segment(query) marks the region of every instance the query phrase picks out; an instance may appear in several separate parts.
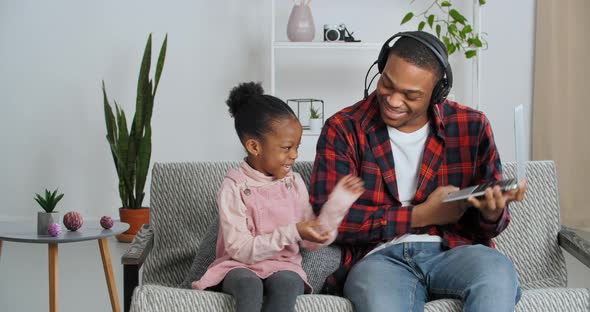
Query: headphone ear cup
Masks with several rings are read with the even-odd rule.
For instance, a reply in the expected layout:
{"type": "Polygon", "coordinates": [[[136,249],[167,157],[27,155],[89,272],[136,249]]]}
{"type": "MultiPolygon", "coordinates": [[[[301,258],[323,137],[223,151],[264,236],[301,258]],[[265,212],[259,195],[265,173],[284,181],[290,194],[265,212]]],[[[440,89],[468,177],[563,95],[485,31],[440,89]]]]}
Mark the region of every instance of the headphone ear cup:
{"type": "Polygon", "coordinates": [[[442,102],[448,95],[450,90],[448,86],[448,83],[446,78],[442,78],[437,84],[434,88],[432,93],[431,100],[431,104],[436,104],[442,102]]]}
{"type": "Polygon", "coordinates": [[[386,64],[389,53],[390,48],[386,43],[382,48],[377,59],[377,65],[379,74],[380,73],[382,73],[386,64]]]}

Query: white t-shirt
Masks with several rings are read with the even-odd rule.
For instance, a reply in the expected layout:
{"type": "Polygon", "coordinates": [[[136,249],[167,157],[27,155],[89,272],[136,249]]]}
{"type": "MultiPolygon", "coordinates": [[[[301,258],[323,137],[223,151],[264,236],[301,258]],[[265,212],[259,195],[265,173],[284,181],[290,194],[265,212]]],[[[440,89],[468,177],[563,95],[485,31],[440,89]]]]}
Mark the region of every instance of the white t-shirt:
{"type": "MultiPolygon", "coordinates": [[[[417,188],[423,152],[430,129],[429,125],[427,122],[423,127],[413,132],[409,133],[402,132],[392,127],[387,126],[389,134],[395,168],[396,179],[399,198],[403,206],[408,206],[414,198],[417,188]]],[[[366,255],[392,245],[407,242],[441,242],[442,240],[440,236],[425,234],[415,235],[417,234],[405,234],[379,245],[366,255]]]]}

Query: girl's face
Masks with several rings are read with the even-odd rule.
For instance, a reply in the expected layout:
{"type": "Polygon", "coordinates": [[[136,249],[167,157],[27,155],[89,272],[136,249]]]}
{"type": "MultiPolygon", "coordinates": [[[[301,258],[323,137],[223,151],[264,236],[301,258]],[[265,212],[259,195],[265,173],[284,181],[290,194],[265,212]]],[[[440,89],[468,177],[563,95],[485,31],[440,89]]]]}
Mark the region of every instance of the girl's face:
{"type": "Polygon", "coordinates": [[[277,180],[285,177],[298,156],[298,148],[301,140],[302,130],[302,126],[294,116],[293,118],[284,118],[276,120],[272,125],[272,131],[266,134],[262,141],[254,140],[256,146],[246,146],[249,152],[248,161],[253,168],[269,176],[274,176],[277,180]]]}

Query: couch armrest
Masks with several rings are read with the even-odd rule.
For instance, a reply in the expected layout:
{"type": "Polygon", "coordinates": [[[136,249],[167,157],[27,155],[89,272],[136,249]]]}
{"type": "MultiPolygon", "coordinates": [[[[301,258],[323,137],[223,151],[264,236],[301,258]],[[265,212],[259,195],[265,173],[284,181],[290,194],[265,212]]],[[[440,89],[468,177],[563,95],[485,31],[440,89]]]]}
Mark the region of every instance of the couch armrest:
{"type": "Polygon", "coordinates": [[[565,226],[562,226],[560,231],[558,234],[558,241],[559,245],[576,258],[588,267],[590,268],[590,233],[576,230],[569,228],[565,226]]]}
{"type": "Polygon", "coordinates": [[[144,224],[140,230],[136,235],[130,245],[122,256],[121,261],[123,265],[137,265],[141,266],[145,260],[148,254],[151,250],[153,245],[153,238],[154,234],[151,229],[149,224],[144,224]]]}

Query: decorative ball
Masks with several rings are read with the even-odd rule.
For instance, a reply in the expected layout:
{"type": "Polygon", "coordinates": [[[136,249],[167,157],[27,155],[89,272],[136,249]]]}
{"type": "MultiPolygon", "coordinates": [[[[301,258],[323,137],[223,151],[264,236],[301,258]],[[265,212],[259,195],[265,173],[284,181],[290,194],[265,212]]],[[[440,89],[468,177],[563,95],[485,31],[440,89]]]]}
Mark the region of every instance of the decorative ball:
{"type": "Polygon", "coordinates": [[[61,232],[61,226],[57,223],[53,223],[48,226],[48,234],[53,237],[58,236],[61,232]]]}
{"type": "Polygon", "coordinates": [[[63,223],[66,228],[71,231],[75,231],[82,227],[83,221],[82,215],[78,212],[76,212],[72,211],[65,214],[63,218],[63,223]]]}
{"type": "Polygon", "coordinates": [[[105,229],[109,229],[113,226],[114,222],[112,218],[108,216],[102,216],[100,220],[100,225],[105,229]]]}

